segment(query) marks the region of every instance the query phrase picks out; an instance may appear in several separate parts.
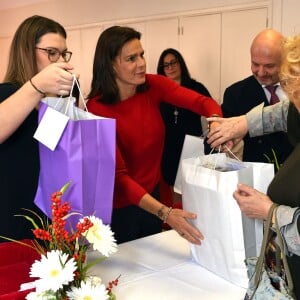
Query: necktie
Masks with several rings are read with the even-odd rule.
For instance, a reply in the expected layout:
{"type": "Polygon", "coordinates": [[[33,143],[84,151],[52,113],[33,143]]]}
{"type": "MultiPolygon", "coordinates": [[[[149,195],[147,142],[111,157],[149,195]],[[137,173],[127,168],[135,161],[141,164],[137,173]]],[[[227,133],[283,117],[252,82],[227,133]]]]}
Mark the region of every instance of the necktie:
{"type": "Polygon", "coordinates": [[[273,86],[266,86],[266,88],[270,93],[271,94],[270,103],[271,105],[276,103],[280,101],[278,97],[275,92],[277,87],[279,86],[277,85],[273,86]]]}

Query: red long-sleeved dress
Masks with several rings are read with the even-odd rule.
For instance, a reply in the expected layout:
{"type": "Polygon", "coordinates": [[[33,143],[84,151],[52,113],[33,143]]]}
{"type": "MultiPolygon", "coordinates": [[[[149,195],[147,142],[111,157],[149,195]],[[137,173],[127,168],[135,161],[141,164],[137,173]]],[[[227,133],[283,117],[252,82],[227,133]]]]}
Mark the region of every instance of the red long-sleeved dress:
{"type": "Polygon", "coordinates": [[[179,107],[189,109],[200,115],[209,117],[214,114],[222,116],[221,108],[216,101],[211,98],[204,96],[193,91],[182,87],[164,76],[146,74],[146,80],[149,87],[147,91],[138,93],[131,97],[116,104],[104,104],[98,101],[100,96],[89,99],[87,105],[89,112],[97,115],[116,119],[116,141],[117,145],[116,156],[116,172],[114,196],[114,208],[119,208],[131,205],[137,205],[145,193],[150,193],[158,183],[160,179],[161,163],[165,131],[159,108],[160,102],[164,101],[179,107]]]}

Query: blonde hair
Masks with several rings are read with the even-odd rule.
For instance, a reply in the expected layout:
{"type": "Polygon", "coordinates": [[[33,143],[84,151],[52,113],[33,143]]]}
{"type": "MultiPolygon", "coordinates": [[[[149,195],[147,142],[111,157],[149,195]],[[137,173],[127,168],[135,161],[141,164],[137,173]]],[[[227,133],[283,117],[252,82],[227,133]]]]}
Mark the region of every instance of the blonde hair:
{"type": "Polygon", "coordinates": [[[283,56],[281,68],[280,73],[280,80],[282,87],[289,97],[291,101],[300,101],[300,33],[299,35],[288,37],[284,40],[283,45],[283,56]]]}

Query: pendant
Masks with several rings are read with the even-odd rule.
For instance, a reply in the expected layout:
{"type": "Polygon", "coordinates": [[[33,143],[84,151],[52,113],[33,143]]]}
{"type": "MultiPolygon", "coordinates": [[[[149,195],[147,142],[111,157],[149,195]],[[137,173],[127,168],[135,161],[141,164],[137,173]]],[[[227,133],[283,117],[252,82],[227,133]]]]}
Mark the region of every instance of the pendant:
{"type": "Polygon", "coordinates": [[[179,113],[176,106],[174,109],[173,115],[174,113],[174,123],[177,124],[178,116],[179,113]]]}

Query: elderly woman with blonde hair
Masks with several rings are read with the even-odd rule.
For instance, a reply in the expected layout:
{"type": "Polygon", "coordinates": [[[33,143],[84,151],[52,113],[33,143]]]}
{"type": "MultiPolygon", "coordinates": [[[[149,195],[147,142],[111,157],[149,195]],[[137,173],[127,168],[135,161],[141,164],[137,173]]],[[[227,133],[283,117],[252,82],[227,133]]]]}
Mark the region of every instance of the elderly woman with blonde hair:
{"type": "Polygon", "coordinates": [[[290,100],[295,106],[300,113],[300,34],[295,36],[286,38],[283,49],[284,49],[283,55],[284,59],[281,67],[280,80],[283,87],[285,91],[288,95],[290,100]]]}
{"type": "Polygon", "coordinates": [[[277,218],[280,229],[285,242],[285,250],[294,285],[294,290],[296,299],[300,299],[300,283],[299,279],[300,273],[300,220],[299,216],[300,212],[300,186],[299,188],[300,177],[300,114],[300,35],[286,38],[283,47],[283,58],[280,75],[281,85],[289,97],[290,101],[287,118],[287,132],[290,141],[295,148],[291,154],[284,163],[272,181],[269,187],[266,195],[245,186],[239,186],[234,194],[234,196],[243,212],[250,217],[265,219],[270,208],[273,202],[280,204],[275,217],[277,218]]]}

